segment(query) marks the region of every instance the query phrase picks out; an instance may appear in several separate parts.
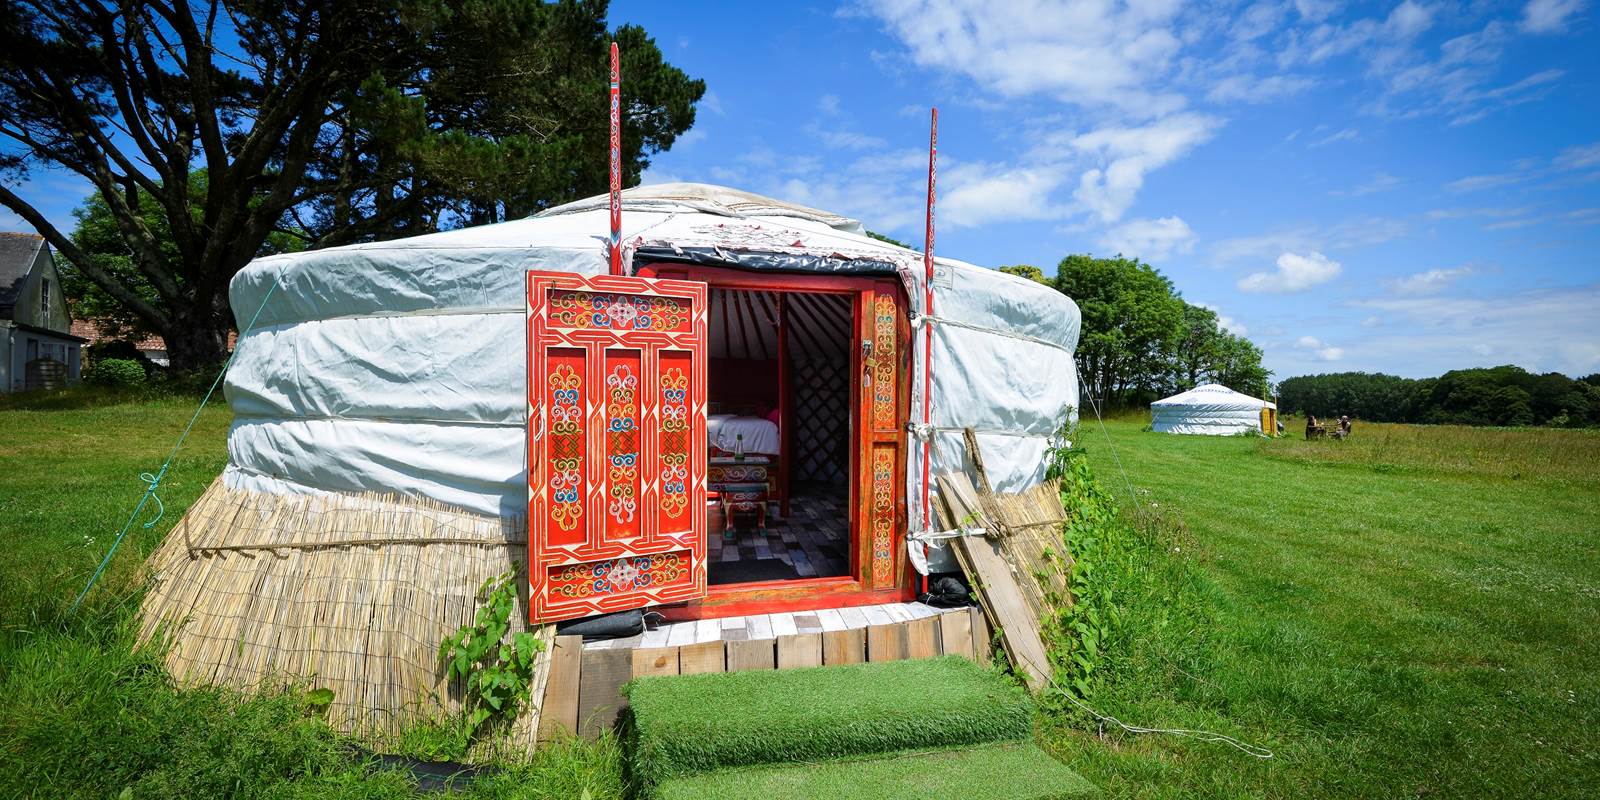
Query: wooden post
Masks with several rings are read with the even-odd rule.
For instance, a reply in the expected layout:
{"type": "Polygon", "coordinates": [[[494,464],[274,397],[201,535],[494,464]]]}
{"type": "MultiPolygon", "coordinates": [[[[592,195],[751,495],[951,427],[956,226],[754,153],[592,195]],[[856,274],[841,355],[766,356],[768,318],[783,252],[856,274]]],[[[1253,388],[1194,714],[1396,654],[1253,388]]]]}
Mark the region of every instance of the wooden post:
{"type": "Polygon", "coordinates": [[[621,176],[620,63],[618,45],[613,41],[610,46],[610,136],[609,140],[610,218],[610,236],[609,243],[610,275],[624,275],[621,257],[621,176]]]}
{"type": "Polygon", "coordinates": [[[578,729],[578,717],[582,636],[556,636],[552,645],[550,673],[541,707],[537,739],[542,742],[576,734],[578,729]]]}
{"type": "MultiPolygon", "coordinates": [[[[924,383],[922,395],[922,422],[925,428],[931,424],[932,325],[930,321],[934,313],[934,296],[935,194],[937,138],[937,107],[931,110],[931,118],[925,228],[925,292],[922,324],[924,347],[924,383]]],[[[922,438],[921,491],[922,531],[932,531],[930,491],[932,430],[924,430],[922,438]]]]}
{"type": "Polygon", "coordinates": [[[628,649],[612,649],[593,649],[583,651],[579,689],[578,722],[580,735],[591,740],[598,738],[603,732],[612,729],[619,711],[627,704],[619,690],[632,676],[632,654],[628,649]]]}
{"type": "Polygon", "coordinates": [[[685,645],[679,648],[680,670],[683,675],[726,671],[726,658],[724,641],[716,640],[689,645],[685,645]]]}
{"type": "Polygon", "coordinates": [[[777,640],[777,669],[783,669],[821,666],[823,662],[823,635],[819,633],[780,635],[777,640]]]}

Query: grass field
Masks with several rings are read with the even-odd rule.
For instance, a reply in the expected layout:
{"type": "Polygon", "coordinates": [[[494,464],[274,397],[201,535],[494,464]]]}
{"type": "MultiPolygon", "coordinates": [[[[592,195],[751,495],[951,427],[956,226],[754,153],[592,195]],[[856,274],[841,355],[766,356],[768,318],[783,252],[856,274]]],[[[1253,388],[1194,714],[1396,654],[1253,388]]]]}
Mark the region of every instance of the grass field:
{"type": "Polygon", "coordinates": [[[1085,425],[1078,435],[1100,477],[1125,505],[1137,503],[1178,523],[1144,536],[1137,568],[1126,578],[1127,632],[1112,647],[1112,677],[1094,700],[1104,711],[1143,726],[1211,728],[1266,745],[1276,758],[1260,762],[1224,747],[1164,737],[1093,737],[1075,730],[1057,731],[1062,754],[1081,773],[1118,797],[1582,797],[1600,793],[1600,511],[1600,436],[1592,431],[1518,431],[1361,424],[1350,442],[1171,436],[1144,431],[1142,420],[1085,425]]]}
{"type": "MultiPolygon", "coordinates": [[[[1140,420],[1108,425],[1126,483],[1098,426],[1086,425],[1079,437],[1100,477],[1122,502],[1163,518],[1132,533],[1112,578],[1123,615],[1106,647],[1092,703],[1132,724],[1215,729],[1269,747],[1276,757],[1262,762],[1220,745],[1170,737],[1101,733],[1081,716],[1046,718],[1043,743],[1112,797],[1583,797],[1600,787],[1600,443],[1594,431],[1508,431],[1357,424],[1355,440],[1344,443],[1177,437],[1144,432],[1140,420]]],[[[174,691],[150,657],[133,653],[128,625],[139,588],[137,563],[222,467],[227,413],[208,411],[163,489],[166,517],[149,531],[137,526],[105,583],[76,618],[63,614],[143,487],[136,474],[156,469],[193,407],[187,402],[87,403],[70,400],[41,411],[0,403],[0,408],[0,730],[0,797],[116,796],[129,786],[133,797],[405,797],[413,792],[406,779],[359,762],[290,695],[242,699],[222,692],[174,691]]],[[[478,785],[474,796],[619,798],[625,793],[618,748],[611,742],[555,749],[535,763],[478,785]]]]}

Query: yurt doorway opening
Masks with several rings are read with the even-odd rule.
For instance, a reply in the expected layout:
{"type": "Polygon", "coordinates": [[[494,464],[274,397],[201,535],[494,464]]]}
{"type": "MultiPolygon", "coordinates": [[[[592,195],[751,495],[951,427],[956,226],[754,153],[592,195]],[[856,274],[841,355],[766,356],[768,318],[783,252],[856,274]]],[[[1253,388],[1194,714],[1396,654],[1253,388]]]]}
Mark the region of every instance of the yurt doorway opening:
{"type": "Polygon", "coordinates": [[[854,304],[850,294],[711,287],[708,298],[708,581],[711,586],[849,576],[851,565],[850,494],[851,454],[851,351],[854,304]]]}
{"type": "Polygon", "coordinates": [[[703,282],[707,287],[707,595],[701,599],[655,609],[674,619],[709,618],[905,601],[913,595],[904,555],[906,416],[909,405],[909,325],[903,288],[894,277],[759,273],[709,267],[660,264],[640,268],[639,276],[703,282]]]}

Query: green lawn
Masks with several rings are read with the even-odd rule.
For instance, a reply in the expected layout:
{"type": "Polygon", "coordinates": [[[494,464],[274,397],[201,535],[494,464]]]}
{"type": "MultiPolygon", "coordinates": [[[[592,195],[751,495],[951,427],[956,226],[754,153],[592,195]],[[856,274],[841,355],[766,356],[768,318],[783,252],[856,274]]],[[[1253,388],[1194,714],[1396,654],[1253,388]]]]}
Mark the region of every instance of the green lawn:
{"type": "MultiPolygon", "coordinates": [[[[1142,509],[1164,520],[1130,535],[1124,562],[1111,571],[1123,619],[1107,642],[1092,703],[1132,724],[1215,729],[1269,747],[1277,757],[1262,762],[1218,744],[1100,730],[1080,716],[1046,718],[1044,744],[1113,797],[1575,797],[1596,794],[1600,770],[1600,434],[1568,431],[1493,431],[1356,424],[1356,439],[1346,443],[1176,437],[1141,431],[1142,422],[1115,422],[1108,431],[1142,509]]],[[[241,699],[225,693],[177,691],[166,685],[154,660],[131,652],[129,626],[138,592],[138,562],[222,467],[227,411],[207,412],[162,492],[168,512],[151,531],[136,527],[105,585],[75,619],[63,613],[143,488],[136,474],[156,469],[193,408],[189,400],[102,404],[62,402],[43,412],[0,405],[0,766],[0,797],[113,796],[132,786],[132,797],[402,797],[412,793],[406,781],[352,760],[326,728],[306,720],[294,696],[241,699]]],[[[478,786],[475,795],[502,797],[622,797],[620,752],[608,743],[555,750],[537,763],[478,786]]],[[[1127,505],[1129,493],[1100,429],[1091,423],[1078,433],[1101,480],[1127,505]]]]}
{"type": "Polygon", "coordinates": [[[1600,436],[1592,431],[1510,431],[1359,424],[1350,443],[1175,436],[1144,431],[1142,422],[1123,421],[1078,431],[1100,479],[1128,505],[1130,486],[1141,504],[1177,523],[1143,540],[1142,560],[1123,597],[1131,617],[1111,659],[1113,676],[1094,702],[1128,722],[1147,726],[1212,728],[1267,745],[1277,757],[1260,762],[1225,747],[1164,737],[1113,736],[1108,742],[1076,731],[1057,732],[1068,762],[1115,797],[1579,797],[1600,793],[1600,456],[1600,436]]]}

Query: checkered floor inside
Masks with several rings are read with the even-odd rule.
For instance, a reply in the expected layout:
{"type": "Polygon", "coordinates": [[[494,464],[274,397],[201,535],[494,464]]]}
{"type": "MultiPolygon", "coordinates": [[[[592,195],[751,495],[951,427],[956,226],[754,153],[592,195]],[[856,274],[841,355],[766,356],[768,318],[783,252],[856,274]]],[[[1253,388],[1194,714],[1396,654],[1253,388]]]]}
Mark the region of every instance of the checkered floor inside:
{"type": "Polygon", "coordinates": [[[776,502],[770,505],[765,533],[753,529],[735,531],[731,541],[725,539],[720,525],[713,524],[709,533],[708,558],[711,583],[715,584],[790,578],[836,577],[850,574],[848,487],[819,484],[797,484],[793,487],[788,518],[778,518],[776,502]]]}

